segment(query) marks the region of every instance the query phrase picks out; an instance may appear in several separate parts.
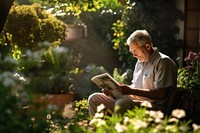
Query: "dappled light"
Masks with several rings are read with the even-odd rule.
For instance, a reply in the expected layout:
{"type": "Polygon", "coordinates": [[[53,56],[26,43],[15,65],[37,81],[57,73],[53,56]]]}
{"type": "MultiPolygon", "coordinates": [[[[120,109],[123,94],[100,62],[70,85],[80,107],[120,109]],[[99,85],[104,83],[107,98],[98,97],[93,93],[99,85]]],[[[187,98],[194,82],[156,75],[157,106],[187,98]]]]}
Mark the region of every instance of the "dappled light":
{"type": "MultiPolygon", "coordinates": [[[[183,25],[177,25],[177,22],[184,22],[184,14],[178,7],[187,3],[181,3],[177,7],[178,0],[168,0],[153,1],[145,0],[141,1],[133,0],[14,0],[1,0],[0,5],[0,110],[0,132],[5,133],[19,132],[22,133],[35,132],[40,133],[101,133],[106,132],[110,133],[167,132],[175,133],[180,132],[192,132],[196,133],[200,132],[200,115],[198,91],[200,86],[199,77],[200,69],[199,65],[200,54],[198,49],[191,51],[185,50],[184,43],[184,37],[178,38],[175,36],[180,36],[180,31],[184,30],[183,25]],[[129,47],[126,41],[129,35],[137,29],[146,29],[152,36],[153,46],[159,48],[161,52],[166,54],[174,60],[179,67],[178,76],[178,89],[183,89],[187,91],[181,92],[179,101],[175,97],[172,102],[177,101],[176,104],[171,103],[168,113],[158,110],[149,110],[153,104],[152,102],[142,102],[141,106],[128,110],[123,115],[113,114],[113,110],[108,110],[104,104],[95,105],[96,112],[94,116],[90,116],[88,98],[91,94],[103,91],[90,80],[95,76],[104,73],[108,73],[118,82],[130,85],[133,79],[134,68],[137,61],[129,51],[129,47]]],[[[191,6],[200,4],[194,0],[191,6]]],[[[118,106],[116,110],[121,109],[118,106]]]]}

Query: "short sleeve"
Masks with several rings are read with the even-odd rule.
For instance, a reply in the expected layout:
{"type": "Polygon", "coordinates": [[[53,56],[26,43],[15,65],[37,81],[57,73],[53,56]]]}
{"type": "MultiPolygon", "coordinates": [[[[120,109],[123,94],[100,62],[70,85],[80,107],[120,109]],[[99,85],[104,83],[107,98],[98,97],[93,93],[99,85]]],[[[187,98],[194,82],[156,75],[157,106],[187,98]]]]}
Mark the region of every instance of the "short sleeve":
{"type": "Polygon", "coordinates": [[[161,58],[160,61],[159,61],[155,71],[155,79],[154,84],[155,88],[163,88],[172,86],[176,86],[177,82],[177,67],[174,61],[169,58],[161,58]]]}

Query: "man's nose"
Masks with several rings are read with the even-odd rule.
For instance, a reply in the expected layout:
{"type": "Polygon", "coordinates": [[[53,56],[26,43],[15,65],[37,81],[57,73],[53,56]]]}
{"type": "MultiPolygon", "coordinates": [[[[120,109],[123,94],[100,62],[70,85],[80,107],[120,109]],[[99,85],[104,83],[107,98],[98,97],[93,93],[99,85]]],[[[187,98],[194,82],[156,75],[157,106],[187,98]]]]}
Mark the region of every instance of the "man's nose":
{"type": "Polygon", "coordinates": [[[137,53],[133,52],[131,52],[134,58],[135,57],[137,56],[137,53]]]}
{"type": "Polygon", "coordinates": [[[137,55],[136,51],[132,51],[130,52],[134,55],[132,56],[137,56],[137,55]]]}

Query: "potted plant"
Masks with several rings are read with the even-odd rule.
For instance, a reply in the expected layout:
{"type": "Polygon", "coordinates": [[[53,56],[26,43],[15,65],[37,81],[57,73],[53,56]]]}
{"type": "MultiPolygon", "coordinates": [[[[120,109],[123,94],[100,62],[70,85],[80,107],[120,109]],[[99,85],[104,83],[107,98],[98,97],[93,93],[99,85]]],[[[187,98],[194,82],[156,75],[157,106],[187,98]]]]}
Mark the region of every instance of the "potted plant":
{"type": "Polygon", "coordinates": [[[38,98],[48,103],[56,104],[60,107],[63,108],[65,103],[70,102],[68,101],[67,100],[68,97],[70,101],[73,101],[74,97],[72,93],[71,92],[71,87],[72,83],[71,76],[78,69],[79,62],[79,58],[75,56],[69,51],[64,47],[50,47],[46,49],[42,49],[31,53],[30,50],[26,56],[25,61],[20,61],[23,62],[21,68],[23,67],[22,71],[26,74],[26,76],[30,78],[30,82],[28,83],[26,87],[42,98],[38,98]]]}
{"type": "Polygon", "coordinates": [[[184,60],[186,64],[187,65],[183,68],[178,69],[178,80],[177,78],[178,84],[178,88],[181,88],[186,90],[186,93],[184,93],[183,98],[183,107],[186,111],[190,118],[194,119],[199,121],[200,115],[200,77],[200,51],[199,53],[190,51],[186,58],[184,60]]]}

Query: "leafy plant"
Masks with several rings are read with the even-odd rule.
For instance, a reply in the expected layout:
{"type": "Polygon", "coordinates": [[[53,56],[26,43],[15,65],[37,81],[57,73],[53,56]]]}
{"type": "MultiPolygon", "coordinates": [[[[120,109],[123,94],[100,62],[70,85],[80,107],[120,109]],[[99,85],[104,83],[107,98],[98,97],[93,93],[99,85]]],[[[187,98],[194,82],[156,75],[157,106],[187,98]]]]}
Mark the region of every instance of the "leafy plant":
{"type": "MultiPolygon", "coordinates": [[[[23,49],[27,48],[33,50],[37,50],[38,48],[36,44],[40,42],[42,42],[46,41],[50,42],[55,46],[59,46],[65,37],[66,24],[63,22],[59,20],[54,16],[46,12],[39,4],[25,5],[20,5],[14,4],[11,9],[6,22],[5,27],[5,31],[12,35],[12,39],[11,42],[16,45],[17,45],[19,49],[23,49]]],[[[11,45],[10,48],[12,48],[11,45]]]]}
{"type": "Polygon", "coordinates": [[[113,44],[113,48],[117,51],[119,57],[119,61],[123,62],[121,63],[122,71],[124,71],[129,68],[134,68],[134,67],[136,60],[134,60],[132,56],[129,52],[129,50],[126,44],[126,40],[129,35],[135,30],[140,29],[146,29],[152,37],[152,41],[153,41],[155,47],[158,47],[161,52],[165,53],[174,59],[176,58],[176,50],[180,47],[182,43],[181,40],[178,40],[174,37],[179,31],[178,27],[174,26],[177,19],[183,20],[183,13],[177,9],[175,5],[176,5],[174,0],[164,1],[166,0],[159,0],[161,1],[154,0],[150,1],[146,0],[139,1],[135,0],[130,0],[132,1],[127,1],[123,6],[122,11],[121,18],[119,19],[114,23],[113,24],[112,29],[114,33],[112,39],[113,44]],[[169,9],[167,12],[165,10],[169,9]]]}
{"type": "Polygon", "coordinates": [[[200,53],[190,51],[188,55],[187,54],[187,58],[186,56],[184,60],[186,64],[187,65],[183,68],[179,68],[178,71],[178,87],[183,88],[190,91],[199,90],[200,88],[200,75],[199,77],[200,71],[200,53]]]}
{"type": "Polygon", "coordinates": [[[78,119],[83,118],[85,119],[89,117],[89,112],[88,111],[89,107],[88,100],[87,99],[84,99],[80,100],[76,100],[75,102],[75,106],[74,110],[76,111],[76,117],[78,117],[80,118],[78,119]]]}
{"type": "Polygon", "coordinates": [[[89,64],[87,67],[78,73],[76,74],[72,77],[73,87],[74,89],[73,90],[75,95],[75,99],[78,100],[85,99],[83,98],[88,98],[89,95],[95,92],[101,91],[100,90],[96,85],[91,82],[91,78],[96,75],[102,73],[106,72],[105,68],[101,66],[97,66],[94,64],[89,64]]]}
{"type": "Polygon", "coordinates": [[[121,132],[126,133],[132,132],[133,133],[144,132],[148,132],[152,133],[157,132],[169,132],[173,133],[182,132],[188,132],[192,131],[195,132],[199,132],[200,130],[200,126],[194,123],[192,125],[190,119],[189,121],[183,120],[186,115],[185,111],[180,109],[176,109],[172,111],[171,116],[167,117],[160,111],[146,110],[146,107],[139,107],[141,108],[136,107],[132,110],[130,110],[123,116],[115,115],[111,117],[109,116],[104,115],[104,105],[100,105],[97,109],[98,111],[90,122],[90,124],[95,125],[94,132],[98,133],[105,132],[113,133],[117,133],[121,132]],[[190,125],[191,123],[192,127],[190,125]]]}
{"type": "Polygon", "coordinates": [[[20,67],[21,72],[23,72],[26,77],[29,77],[31,82],[27,85],[27,87],[35,92],[52,94],[65,93],[70,91],[70,87],[72,84],[72,75],[78,73],[79,69],[79,58],[74,55],[64,47],[52,47],[45,49],[41,49],[35,52],[27,51],[23,58],[20,59],[20,67]]]}
{"type": "Polygon", "coordinates": [[[17,71],[17,68],[18,62],[10,56],[7,55],[6,57],[0,58],[0,110],[0,116],[1,114],[0,123],[0,132],[7,132],[24,133],[31,132],[44,132],[48,129],[48,125],[46,121],[38,118],[36,121],[32,121],[33,117],[40,117],[44,114],[40,114],[34,115],[34,110],[27,110],[27,106],[30,100],[30,95],[28,91],[24,89],[25,79],[22,75],[22,74],[17,71]]]}
{"type": "Polygon", "coordinates": [[[127,69],[124,73],[120,75],[119,71],[116,67],[113,72],[113,75],[114,79],[115,79],[119,82],[127,84],[131,84],[132,77],[133,75],[133,71],[131,69],[127,69]]]}

